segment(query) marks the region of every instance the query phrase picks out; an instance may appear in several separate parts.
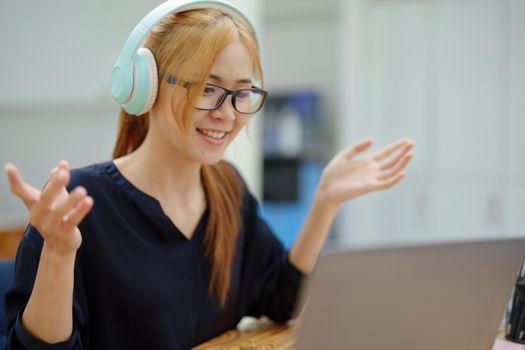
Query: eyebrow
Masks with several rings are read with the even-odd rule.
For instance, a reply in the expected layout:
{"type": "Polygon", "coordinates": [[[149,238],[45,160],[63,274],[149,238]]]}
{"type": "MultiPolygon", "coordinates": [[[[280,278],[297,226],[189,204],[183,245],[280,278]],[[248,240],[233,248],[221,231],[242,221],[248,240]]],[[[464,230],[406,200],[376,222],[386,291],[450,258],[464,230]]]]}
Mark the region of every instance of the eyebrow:
{"type": "MultiPolygon", "coordinates": [[[[211,75],[210,73],[209,78],[214,80],[220,83],[224,82],[223,81],[219,76],[212,74],[211,75]]],[[[246,79],[246,78],[244,79],[240,79],[236,80],[236,83],[242,83],[251,84],[253,83],[251,79],[246,79]]]]}

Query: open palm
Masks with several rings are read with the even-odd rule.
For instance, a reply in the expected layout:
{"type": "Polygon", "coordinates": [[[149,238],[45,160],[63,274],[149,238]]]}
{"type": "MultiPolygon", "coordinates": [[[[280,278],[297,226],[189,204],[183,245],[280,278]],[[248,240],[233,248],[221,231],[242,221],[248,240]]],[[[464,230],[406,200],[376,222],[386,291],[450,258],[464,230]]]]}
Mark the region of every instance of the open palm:
{"type": "Polygon", "coordinates": [[[411,150],[414,146],[414,142],[407,137],[396,141],[372,154],[361,157],[357,157],[373,144],[373,139],[365,139],[352,146],[345,149],[336,154],[324,169],[318,190],[328,202],[337,206],[351,199],[370,192],[391,188],[406,176],[404,170],[413,156],[411,150]]]}
{"type": "Polygon", "coordinates": [[[5,169],[9,182],[11,192],[21,199],[28,210],[30,223],[37,229],[44,239],[47,246],[61,254],[75,252],[80,245],[82,240],[80,232],[77,226],[91,209],[93,205],[93,199],[89,196],[84,188],[79,186],[68,194],[66,187],[70,179],[69,166],[67,162],[63,161],[51,172],[48,183],[41,192],[23,180],[17,168],[12,164],[6,164],[5,169]]]}

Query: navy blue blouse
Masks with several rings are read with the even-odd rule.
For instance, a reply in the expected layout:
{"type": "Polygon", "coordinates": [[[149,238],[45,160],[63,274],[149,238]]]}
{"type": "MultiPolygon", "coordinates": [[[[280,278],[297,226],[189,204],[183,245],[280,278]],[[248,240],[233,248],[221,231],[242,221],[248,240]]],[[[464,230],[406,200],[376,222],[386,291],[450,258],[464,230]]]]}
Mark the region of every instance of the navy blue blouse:
{"type": "Polygon", "coordinates": [[[44,240],[33,226],[29,226],[19,248],[16,259],[15,282],[6,297],[6,312],[8,319],[8,349],[187,349],[236,326],[244,315],[257,316],[265,315],[278,322],[283,322],[292,317],[303,274],[290,263],[286,251],[259,215],[257,200],[245,188],[242,210],[242,226],[236,249],[227,304],[222,309],[215,298],[209,295],[210,264],[204,258],[203,249],[207,212],[203,214],[191,238],[187,239],[164,213],[156,199],[139,190],[122,175],[111,160],[72,171],[68,191],[81,184],[93,198],[95,205],[79,226],[84,240],[76,257],[73,313],[74,317],[74,331],[67,341],[51,345],[33,337],[23,327],[20,318],[31,293],[44,240]]]}

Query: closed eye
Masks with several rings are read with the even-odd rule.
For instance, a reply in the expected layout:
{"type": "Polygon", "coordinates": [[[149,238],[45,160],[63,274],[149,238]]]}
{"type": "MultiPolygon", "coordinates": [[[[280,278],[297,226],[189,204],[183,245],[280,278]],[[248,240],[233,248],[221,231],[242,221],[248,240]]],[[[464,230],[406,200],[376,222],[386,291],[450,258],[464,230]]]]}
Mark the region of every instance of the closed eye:
{"type": "Polygon", "coordinates": [[[237,90],[236,97],[238,99],[246,99],[250,98],[252,91],[250,90],[239,90],[238,92],[237,90]]]}
{"type": "Polygon", "coordinates": [[[203,92],[203,96],[212,96],[217,94],[219,89],[216,87],[209,85],[208,85],[204,88],[203,92]]]}

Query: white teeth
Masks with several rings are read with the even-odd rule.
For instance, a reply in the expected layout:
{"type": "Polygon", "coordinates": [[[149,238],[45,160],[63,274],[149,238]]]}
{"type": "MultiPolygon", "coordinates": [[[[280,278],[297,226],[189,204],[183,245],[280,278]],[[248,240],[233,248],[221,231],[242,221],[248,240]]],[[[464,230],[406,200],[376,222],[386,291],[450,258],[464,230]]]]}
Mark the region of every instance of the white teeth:
{"type": "Polygon", "coordinates": [[[200,133],[214,139],[221,139],[225,136],[226,132],[215,131],[202,129],[197,129],[200,133]]]}

